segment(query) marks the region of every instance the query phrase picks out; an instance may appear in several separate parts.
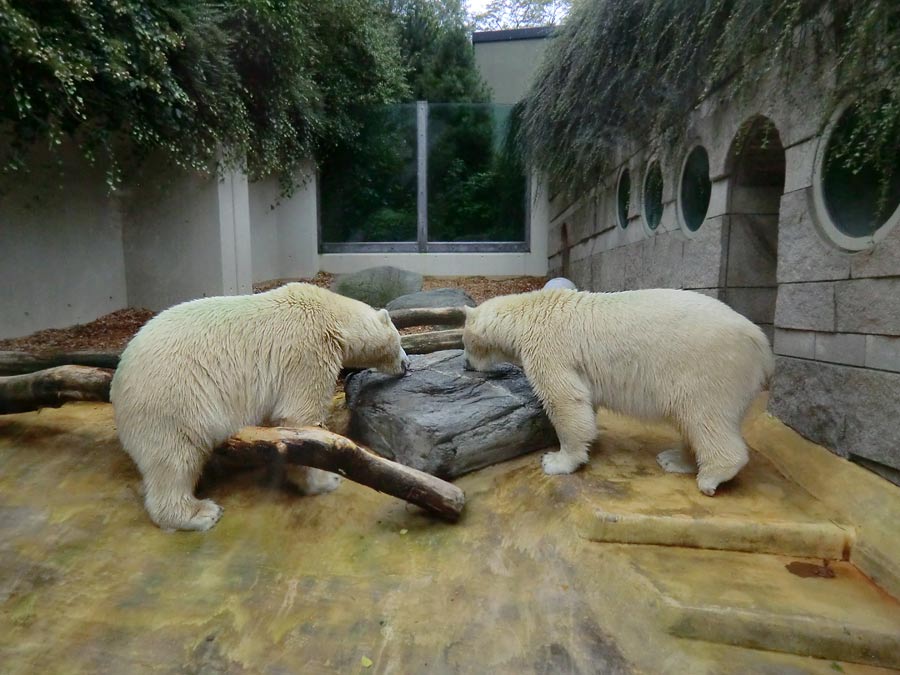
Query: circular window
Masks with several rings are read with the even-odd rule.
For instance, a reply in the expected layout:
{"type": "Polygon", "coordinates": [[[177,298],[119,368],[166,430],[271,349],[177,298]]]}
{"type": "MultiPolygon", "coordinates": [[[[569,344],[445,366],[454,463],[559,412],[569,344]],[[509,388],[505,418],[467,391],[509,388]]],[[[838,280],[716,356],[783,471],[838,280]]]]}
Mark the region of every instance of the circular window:
{"type": "Polygon", "coordinates": [[[814,199],[819,222],[829,238],[842,248],[849,250],[861,250],[869,247],[886,234],[888,230],[900,220],[900,120],[896,119],[897,113],[885,105],[882,109],[882,132],[876,146],[865,147],[862,143],[867,140],[871,142],[873,131],[871,123],[864,125],[857,107],[850,107],[839,113],[826,132],[826,138],[820,143],[816,161],[817,180],[814,185],[814,199]]]}
{"type": "Polygon", "coordinates": [[[663,180],[661,170],[658,161],[653,161],[648,167],[644,181],[643,198],[643,213],[645,223],[650,230],[656,230],[661,220],[663,207],[662,206],[663,180]]]}
{"type": "Polygon", "coordinates": [[[628,218],[630,202],[630,176],[629,171],[626,167],[622,172],[619,179],[617,194],[617,211],[618,223],[623,230],[628,227],[628,218]]]}
{"type": "Polygon", "coordinates": [[[679,196],[681,217],[683,225],[689,232],[696,232],[704,221],[709,204],[711,192],[711,182],[709,176],[709,159],[706,150],[701,146],[696,146],[687,156],[682,170],[679,196]]]}

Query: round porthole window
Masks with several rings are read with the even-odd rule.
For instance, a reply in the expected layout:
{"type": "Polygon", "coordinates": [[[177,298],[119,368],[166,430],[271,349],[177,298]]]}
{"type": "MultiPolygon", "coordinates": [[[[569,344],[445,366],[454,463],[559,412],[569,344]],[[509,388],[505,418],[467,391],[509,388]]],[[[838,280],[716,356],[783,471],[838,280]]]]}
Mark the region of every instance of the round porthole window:
{"type": "Polygon", "coordinates": [[[630,176],[629,171],[626,167],[622,172],[619,179],[617,191],[617,217],[619,226],[623,229],[628,228],[628,218],[631,195],[630,194],[630,176]]]}
{"type": "Polygon", "coordinates": [[[711,192],[711,182],[709,176],[709,159],[706,150],[701,146],[697,146],[687,155],[682,170],[679,197],[679,209],[682,225],[690,232],[696,232],[705,219],[709,204],[711,192]]]}
{"type": "MultiPolygon", "coordinates": [[[[840,247],[847,250],[860,250],[870,247],[900,221],[900,124],[897,120],[882,127],[891,131],[882,134],[879,144],[870,155],[860,159],[859,143],[863,135],[873,133],[871,128],[864,126],[857,109],[852,106],[839,113],[826,132],[825,138],[820,144],[816,159],[816,180],[814,184],[814,199],[819,223],[829,238],[840,247]]],[[[883,108],[885,115],[898,114],[887,106],[883,108]]]]}
{"type": "Polygon", "coordinates": [[[662,203],[663,185],[663,179],[660,167],[658,161],[653,161],[648,167],[644,180],[643,195],[643,213],[646,226],[651,230],[656,230],[660,223],[663,209],[662,203]]]}

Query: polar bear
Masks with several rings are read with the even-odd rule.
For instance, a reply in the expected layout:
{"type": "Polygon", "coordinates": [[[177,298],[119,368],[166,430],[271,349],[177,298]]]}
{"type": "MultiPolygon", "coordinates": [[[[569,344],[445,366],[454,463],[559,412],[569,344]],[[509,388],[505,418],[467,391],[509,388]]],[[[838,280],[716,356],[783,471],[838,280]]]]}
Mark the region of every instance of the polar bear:
{"type": "MultiPolygon", "coordinates": [[[[596,409],[599,405],[621,413],[645,419],[665,419],[675,424],[696,457],[698,489],[711,497],[719,484],[734,477],[748,461],[748,452],[739,429],[746,410],[773,374],[774,360],[767,338],[759,327],[721,302],[697,292],[667,289],[652,289],[609,293],[595,293],[566,290],[543,290],[491,299],[475,308],[467,308],[463,340],[467,362],[476,370],[488,370],[499,361],[520,364],[556,429],[561,449],[541,458],[546,474],[569,474],[588,460],[588,450],[597,433],[596,409]]],[[[668,471],[687,472],[695,469],[689,457],[676,450],[660,454],[659,463],[668,471]]]]}
{"type": "MultiPolygon", "coordinates": [[[[143,327],[125,348],[110,387],[119,439],[143,475],[146,508],[152,520],[164,530],[209,530],[219,519],[223,510],[211,500],[197,500],[192,493],[211,450],[244,426],[270,424],[295,427],[323,423],[341,367],[374,367],[395,376],[405,373],[409,362],[388,312],[309,284],[291,283],[268,292],[255,295],[204,298],[180,304],[160,313],[143,327]]],[[[341,481],[336,475],[310,468],[300,486],[308,495],[333,490],[341,481]]]]}

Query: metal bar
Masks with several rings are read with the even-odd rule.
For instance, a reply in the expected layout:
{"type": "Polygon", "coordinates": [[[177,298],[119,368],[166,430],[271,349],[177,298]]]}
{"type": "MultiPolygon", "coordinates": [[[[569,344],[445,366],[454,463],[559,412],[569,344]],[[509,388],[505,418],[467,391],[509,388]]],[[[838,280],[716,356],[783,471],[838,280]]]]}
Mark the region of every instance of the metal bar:
{"type": "Polygon", "coordinates": [[[419,252],[424,253],[428,251],[427,165],[428,139],[428,101],[417,101],[417,108],[417,239],[419,252]]]}
{"type": "Polygon", "coordinates": [[[325,254],[344,253],[415,253],[419,252],[419,246],[417,242],[412,241],[408,242],[324,242],[320,244],[321,253],[325,254]]]}

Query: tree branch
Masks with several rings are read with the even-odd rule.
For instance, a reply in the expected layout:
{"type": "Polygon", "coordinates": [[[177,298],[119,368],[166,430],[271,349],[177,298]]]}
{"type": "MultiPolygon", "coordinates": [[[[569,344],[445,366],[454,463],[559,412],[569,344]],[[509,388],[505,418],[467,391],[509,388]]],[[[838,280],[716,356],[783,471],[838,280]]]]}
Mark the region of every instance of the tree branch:
{"type": "Polygon", "coordinates": [[[247,427],[218,447],[215,452],[231,462],[245,461],[256,464],[262,461],[271,462],[280,459],[289,463],[308,466],[339,474],[351,480],[416,505],[452,522],[458,520],[465,503],[465,494],[460,488],[431,475],[381,457],[344,437],[317,427],[305,427],[300,429],[247,427]]]}
{"type": "Polygon", "coordinates": [[[8,414],[29,411],[44,407],[58,407],[68,401],[108,401],[110,385],[113,374],[113,370],[74,365],[65,365],[32,373],[7,377],[0,377],[0,414],[8,414]]]}

